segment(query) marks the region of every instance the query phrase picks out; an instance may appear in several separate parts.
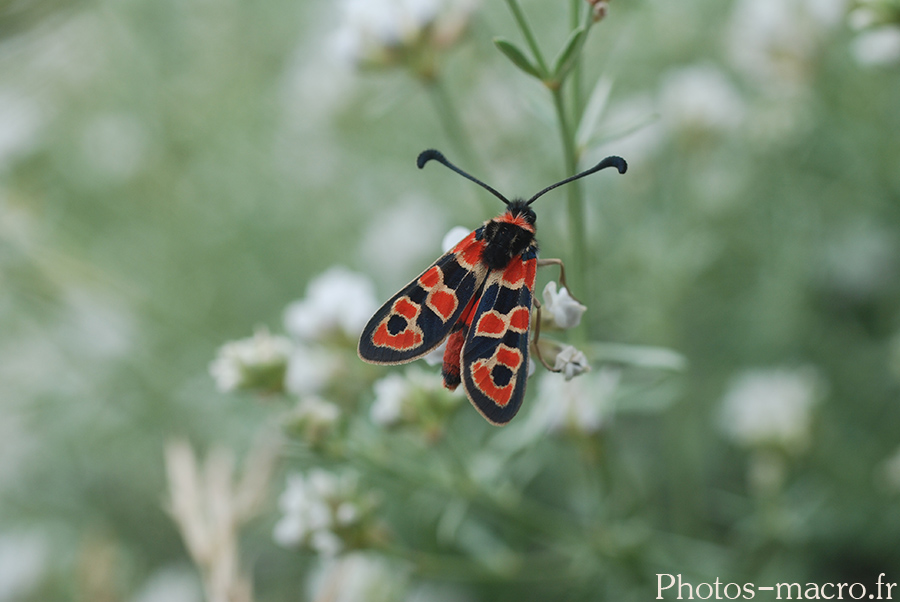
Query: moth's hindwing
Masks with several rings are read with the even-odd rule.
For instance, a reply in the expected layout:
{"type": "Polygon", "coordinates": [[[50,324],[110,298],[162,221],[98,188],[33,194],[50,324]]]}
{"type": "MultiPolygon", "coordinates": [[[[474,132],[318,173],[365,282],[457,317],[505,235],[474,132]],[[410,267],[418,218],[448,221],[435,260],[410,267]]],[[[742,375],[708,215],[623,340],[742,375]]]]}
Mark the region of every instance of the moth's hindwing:
{"type": "Polygon", "coordinates": [[[531,245],[521,254],[513,259],[505,269],[490,272],[487,276],[463,346],[462,355],[462,381],[467,395],[478,411],[490,422],[499,425],[507,423],[515,416],[523,400],[528,373],[528,342],[537,259],[537,246],[531,245]]]}
{"type": "Polygon", "coordinates": [[[483,227],[471,233],[418,277],[389,300],[375,313],[363,330],[358,347],[358,353],[361,359],[374,364],[394,364],[410,362],[428,353],[444,341],[471,299],[484,281],[487,271],[481,260],[484,248],[483,227]]]}

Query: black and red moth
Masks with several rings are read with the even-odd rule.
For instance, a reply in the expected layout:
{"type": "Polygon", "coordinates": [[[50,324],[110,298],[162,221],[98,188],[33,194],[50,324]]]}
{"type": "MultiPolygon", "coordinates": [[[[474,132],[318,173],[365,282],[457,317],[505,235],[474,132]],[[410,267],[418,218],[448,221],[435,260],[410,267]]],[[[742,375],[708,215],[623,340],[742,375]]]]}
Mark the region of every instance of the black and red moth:
{"type": "Polygon", "coordinates": [[[425,150],[418,156],[417,165],[421,170],[430,160],[435,160],[486,189],[506,204],[506,211],[472,232],[419,276],[388,300],[373,316],[363,330],[358,347],[359,358],[374,364],[402,364],[420,358],[447,341],[442,371],[445,387],[453,391],[461,382],[471,403],[491,424],[507,424],[519,410],[524,396],[528,370],[528,349],[538,252],[536,240],[536,213],[529,207],[535,200],[550,190],[608,167],[615,167],[623,174],[628,167],[623,159],[615,156],[607,157],[592,168],[543,189],[527,201],[520,199],[508,200],[496,190],[453,165],[437,150],[425,150]]]}

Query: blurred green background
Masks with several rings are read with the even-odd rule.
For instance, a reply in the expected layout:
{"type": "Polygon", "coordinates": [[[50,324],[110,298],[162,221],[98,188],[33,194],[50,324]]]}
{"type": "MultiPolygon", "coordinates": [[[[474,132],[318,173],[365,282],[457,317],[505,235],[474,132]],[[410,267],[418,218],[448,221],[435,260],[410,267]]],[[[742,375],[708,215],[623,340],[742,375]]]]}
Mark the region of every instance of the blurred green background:
{"type": "MultiPolygon", "coordinates": [[[[282,311],[324,270],[338,264],[369,275],[384,299],[437,256],[442,235],[455,224],[473,228],[501,209],[494,199],[448,172],[414,167],[417,152],[434,146],[508,195],[527,195],[565,176],[549,95],[493,48],[492,37],[521,38],[504,3],[485,2],[468,13],[465,33],[437,56],[444,91],[459,118],[457,135],[471,148],[466,158],[441,122],[441,102],[404,69],[354,69],[334,41],[347,15],[328,1],[242,3],[229,0],[0,1],[0,600],[196,600],[201,592],[179,533],[165,511],[164,441],[184,435],[201,450],[216,443],[241,451],[275,411],[269,402],[218,393],[207,367],[222,343],[247,336],[260,324],[281,332],[282,311]]],[[[611,553],[584,557],[575,583],[534,585],[514,574],[493,578],[432,574],[440,593],[417,590],[421,600],[646,599],[655,595],[656,573],[682,573],[696,581],[864,581],[900,577],[900,381],[900,49],[897,2],[857,4],[837,0],[615,1],[583,50],[584,97],[599,79],[610,89],[596,128],[601,141],[586,148],[583,166],[615,152],[630,161],[628,174],[585,179],[590,252],[581,297],[591,300],[584,330],[592,341],[673,349],[688,361],[657,410],[619,415],[604,426],[602,450],[612,504],[602,529],[618,542],[611,553]],[[721,410],[747,370],[813,374],[815,404],[800,420],[801,439],[785,446],[749,443],[722,426],[721,410]]],[[[241,557],[253,573],[257,600],[312,599],[304,574],[311,558],[273,545],[270,533],[278,511],[250,525],[241,557]]],[[[568,258],[563,194],[543,198],[537,208],[543,256],[568,258]]],[[[552,3],[524,0],[542,46],[558,48],[570,29],[566,11],[552,3]]],[[[566,479],[545,477],[530,484],[537,497],[568,488],[566,479]]],[[[559,444],[548,458],[577,468],[581,456],[559,444]]],[[[395,525],[411,549],[416,539],[395,525]]]]}

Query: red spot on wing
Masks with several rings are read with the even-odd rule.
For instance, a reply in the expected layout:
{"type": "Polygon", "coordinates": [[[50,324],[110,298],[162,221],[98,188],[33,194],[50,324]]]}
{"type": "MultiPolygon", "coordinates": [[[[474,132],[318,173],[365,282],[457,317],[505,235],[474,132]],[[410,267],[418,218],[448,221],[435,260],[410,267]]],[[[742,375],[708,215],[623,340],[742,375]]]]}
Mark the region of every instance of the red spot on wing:
{"type": "Polygon", "coordinates": [[[495,355],[497,362],[511,369],[515,372],[515,370],[520,365],[522,358],[521,352],[516,349],[504,346],[500,346],[496,352],[495,355]]]}
{"type": "Polygon", "coordinates": [[[429,298],[429,306],[446,321],[453,313],[456,309],[457,305],[457,300],[455,295],[449,292],[443,291],[434,291],[429,298]]]}
{"type": "Polygon", "coordinates": [[[475,386],[487,397],[497,405],[504,408],[510,401],[517,382],[517,374],[523,359],[522,353],[517,349],[501,344],[490,358],[477,360],[472,367],[472,375],[475,386]],[[509,368],[512,373],[508,383],[502,386],[496,384],[493,377],[493,369],[499,364],[509,368]]]}
{"type": "Polygon", "coordinates": [[[400,351],[411,349],[421,344],[423,337],[421,333],[413,329],[408,325],[404,330],[395,335],[390,334],[387,328],[387,319],[378,326],[373,335],[373,341],[376,346],[386,347],[400,351]]]}
{"type": "Polygon", "coordinates": [[[458,259],[462,264],[470,266],[477,264],[481,259],[485,245],[484,241],[476,241],[461,249],[458,253],[458,259]]]}
{"type": "Polygon", "coordinates": [[[477,335],[492,336],[492,337],[501,335],[507,328],[506,322],[493,310],[483,314],[479,320],[475,331],[477,335]]]}
{"type": "Polygon", "coordinates": [[[526,270],[525,262],[522,261],[516,258],[511,261],[504,271],[503,276],[503,282],[512,288],[516,288],[520,287],[525,278],[526,270]]]}
{"type": "Polygon", "coordinates": [[[483,394],[494,402],[498,406],[505,407],[509,402],[514,388],[515,380],[511,380],[508,384],[502,387],[498,387],[493,380],[491,367],[483,360],[479,360],[474,366],[472,372],[474,383],[483,394]]]}
{"type": "Polygon", "coordinates": [[[419,284],[426,289],[431,289],[442,280],[442,273],[439,267],[435,265],[423,274],[422,275],[419,280],[419,284]]]}
{"type": "Polygon", "coordinates": [[[393,304],[392,313],[395,313],[409,320],[414,319],[418,314],[420,308],[405,297],[401,297],[393,304]]]}
{"type": "Polygon", "coordinates": [[[514,309],[510,315],[509,322],[510,328],[517,331],[524,331],[529,327],[530,321],[530,312],[528,308],[522,307],[514,309]]]}

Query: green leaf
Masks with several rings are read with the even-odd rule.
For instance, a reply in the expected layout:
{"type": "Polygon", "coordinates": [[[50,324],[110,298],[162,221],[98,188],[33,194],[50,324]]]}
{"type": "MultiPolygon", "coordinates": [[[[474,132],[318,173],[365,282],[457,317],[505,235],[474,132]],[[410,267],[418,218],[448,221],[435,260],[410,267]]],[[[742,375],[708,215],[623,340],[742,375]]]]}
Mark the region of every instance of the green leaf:
{"type": "Polygon", "coordinates": [[[557,81],[561,81],[574,65],[583,45],[587,31],[583,26],[574,30],[569,36],[560,52],[555,59],[553,64],[552,71],[553,79],[557,81]]]}
{"type": "Polygon", "coordinates": [[[544,80],[545,76],[541,72],[526,56],[522,50],[509,41],[501,38],[496,38],[494,41],[495,46],[521,70],[538,79],[544,80]]]}

